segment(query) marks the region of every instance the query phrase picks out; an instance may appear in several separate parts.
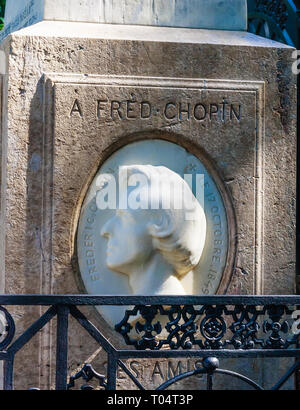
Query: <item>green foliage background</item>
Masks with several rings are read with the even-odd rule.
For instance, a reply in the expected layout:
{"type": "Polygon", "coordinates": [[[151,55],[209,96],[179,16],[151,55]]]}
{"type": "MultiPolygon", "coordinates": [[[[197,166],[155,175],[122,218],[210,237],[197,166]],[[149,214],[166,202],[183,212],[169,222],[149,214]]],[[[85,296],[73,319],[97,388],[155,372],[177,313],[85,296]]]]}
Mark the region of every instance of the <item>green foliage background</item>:
{"type": "Polygon", "coordinates": [[[6,0],[0,0],[0,30],[2,30],[4,25],[4,18],[5,6],[6,0]]]}

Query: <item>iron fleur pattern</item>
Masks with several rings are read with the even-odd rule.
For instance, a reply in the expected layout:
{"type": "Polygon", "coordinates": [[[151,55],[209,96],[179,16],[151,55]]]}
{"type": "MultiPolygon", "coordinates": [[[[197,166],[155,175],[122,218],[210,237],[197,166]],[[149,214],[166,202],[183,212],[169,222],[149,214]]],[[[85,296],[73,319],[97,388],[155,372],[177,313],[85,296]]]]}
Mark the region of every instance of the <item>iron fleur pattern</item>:
{"type": "Polygon", "coordinates": [[[172,306],[168,307],[160,305],[154,306],[137,306],[125,312],[124,319],[114,327],[124,338],[127,345],[133,345],[136,349],[143,350],[147,349],[158,350],[164,347],[171,349],[190,349],[195,346],[201,349],[211,349],[215,350],[228,348],[249,350],[254,349],[286,349],[290,346],[297,346],[298,336],[290,331],[292,326],[286,318],[291,318],[294,309],[290,307],[281,305],[252,306],[242,305],[231,306],[221,305],[206,305],[198,307],[190,305],[184,306],[172,306]]]}

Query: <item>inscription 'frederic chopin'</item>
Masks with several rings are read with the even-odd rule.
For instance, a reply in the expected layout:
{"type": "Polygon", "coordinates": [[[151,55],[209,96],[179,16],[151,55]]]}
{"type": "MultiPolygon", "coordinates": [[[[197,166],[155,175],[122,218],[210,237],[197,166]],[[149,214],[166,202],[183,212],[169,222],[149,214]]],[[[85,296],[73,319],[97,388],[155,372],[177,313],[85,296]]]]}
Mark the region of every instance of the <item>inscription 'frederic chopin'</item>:
{"type": "MultiPolygon", "coordinates": [[[[200,122],[207,121],[215,121],[223,123],[231,122],[239,123],[242,119],[242,108],[241,104],[228,102],[225,98],[219,102],[213,102],[209,103],[200,101],[196,102],[192,102],[169,100],[160,104],[155,104],[149,101],[137,101],[133,99],[129,100],[108,99],[102,98],[95,101],[95,114],[97,119],[106,121],[139,120],[148,120],[154,117],[160,116],[167,121],[195,121],[200,122]]],[[[81,117],[85,117],[85,107],[83,102],[79,99],[75,99],[70,109],[70,117],[77,115],[81,117]]]]}

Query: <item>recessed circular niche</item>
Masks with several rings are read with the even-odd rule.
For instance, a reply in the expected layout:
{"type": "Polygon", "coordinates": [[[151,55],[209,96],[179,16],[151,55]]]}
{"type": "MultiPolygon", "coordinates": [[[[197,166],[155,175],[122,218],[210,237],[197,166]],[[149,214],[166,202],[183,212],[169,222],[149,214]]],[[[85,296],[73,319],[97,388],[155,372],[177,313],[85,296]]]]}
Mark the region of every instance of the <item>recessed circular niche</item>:
{"type": "MultiPolygon", "coordinates": [[[[194,195],[199,197],[199,186],[204,198],[203,207],[206,223],[206,231],[204,245],[201,249],[201,256],[199,262],[188,272],[180,276],[176,276],[179,282],[177,287],[171,282],[157,291],[152,291],[156,294],[204,295],[217,293],[218,289],[224,288],[224,274],[228,278],[228,273],[231,269],[229,255],[234,253],[230,239],[232,233],[228,222],[232,213],[231,209],[228,218],[228,203],[226,203],[226,190],[222,186],[219,178],[211,166],[207,166],[208,161],[193,154],[182,147],[172,142],[160,139],[135,141],[124,146],[112,154],[100,167],[89,187],[83,203],[80,215],[77,234],[77,248],[79,269],[82,281],[88,294],[115,295],[125,295],[140,294],[134,285],[140,279],[137,275],[133,281],[127,267],[126,273],[109,263],[116,256],[128,257],[134,246],[134,241],[141,244],[143,239],[134,240],[131,232],[124,236],[124,224],[131,229],[133,223],[140,236],[140,228],[136,224],[134,211],[128,216],[125,222],[115,222],[123,224],[119,226],[114,226],[113,235],[118,238],[114,243],[114,247],[109,244],[109,235],[105,233],[110,222],[122,217],[124,212],[114,209],[99,209],[97,198],[99,191],[99,181],[103,175],[113,175],[118,185],[119,167],[129,167],[138,166],[142,169],[154,169],[159,166],[165,172],[175,173],[183,179],[189,174],[194,182],[191,186],[194,195]],[[195,184],[195,180],[200,181],[200,185],[195,184]]],[[[124,316],[124,307],[103,307],[97,308],[106,321],[112,325],[117,324],[124,316]]],[[[156,289],[149,286],[150,291],[144,290],[143,294],[152,295],[151,289],[156,289]]],[[[199,230],[201,236],[201,225],[197,225],[199,230]]],[[[199,239],[197,235],[194,244],[199,239]]],[[[141,266],[139,271],[144,273],[141,266]]],[[[153,277],[153,282],[158,278],[153,277]]]]}

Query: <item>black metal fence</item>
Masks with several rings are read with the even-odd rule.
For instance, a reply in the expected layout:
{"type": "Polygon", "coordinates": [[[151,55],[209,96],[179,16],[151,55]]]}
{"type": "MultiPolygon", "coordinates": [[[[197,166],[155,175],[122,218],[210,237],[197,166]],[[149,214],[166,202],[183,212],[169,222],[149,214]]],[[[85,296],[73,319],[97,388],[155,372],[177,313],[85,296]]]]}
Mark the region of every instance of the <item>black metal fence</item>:
{"type": "Polygon", "coordinates": [[[78,379],[83,379],[84,383],[81,389],[92,389],[92,385],[86,384],[94,378],[101,389],[116,390],[117,368],[121,368],[140,390],[146,389],[124,362],[127,359],[193,358],[202,359],[202,366],[191,371],[176,375],[163,383],[157,389],[162,390],[179,381],[194,375],[205,374],[207,379],[206,389],[213,389],[214,374],[223,374],[243,381],[251,388],[263,390],[262,386],[245,375],[219,368],[219,358],[260,358],[264,357],[277,358],[296,358],[294,363],[271,389],[277,390],[300,369],[300,349],[298,345],[300,330],[300,296],[154,296],[150,297],[140,296],[44,295],[2,295],[0,299],[0,311],[2,327],[0,338],[0,360],[4,361],[4,389],[11,390],[14,386],[14,360],[17,354],[22,354],[21,350],[41,329],[55,317],[57,318],[56,375],[56,389],[61,390],[73,389],[78,379]],[[108,356],[107,374],[98,374],[89,363],[85,363],[77,374],[68,377],[68,324],[71,315],[103,349],[108,356]],[[107,306],[107,305],[127,307],[122,321],[115,326],[115,331],[120,333],[124,339],[124,347],[118,350],[80,310],[80,306],[107,306]],[[19,337],[15,337],[15,322],[9,311],[9,306],[49,306],[48,310],[26,330],[19,337]]]}
{"type": "Polygon", "coordinates": [[[300,38],[300,0],[248,0],[248,30],[251,32],[264,37],[287,44],[294,47],[299,48],[300,38]]]}

